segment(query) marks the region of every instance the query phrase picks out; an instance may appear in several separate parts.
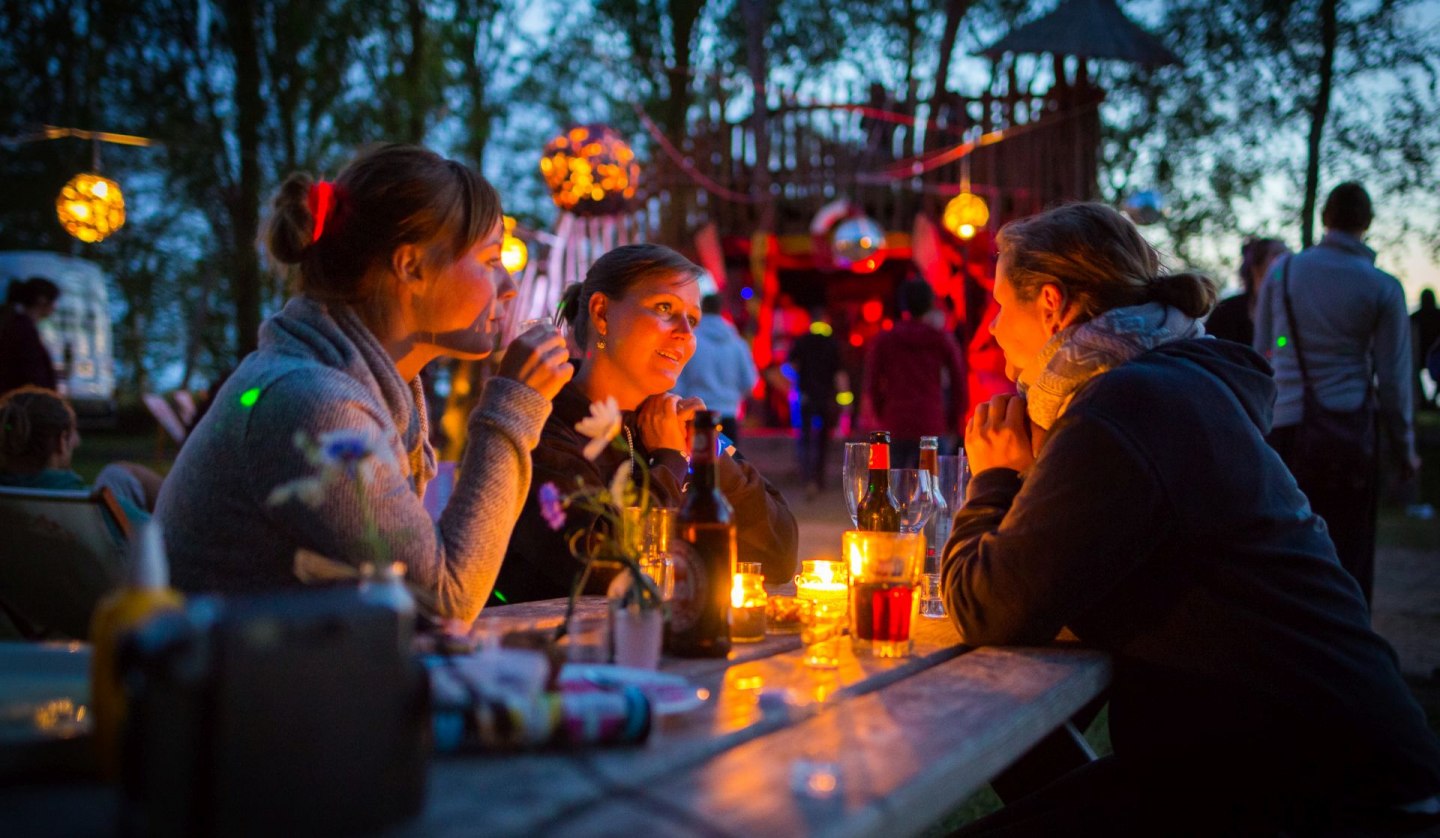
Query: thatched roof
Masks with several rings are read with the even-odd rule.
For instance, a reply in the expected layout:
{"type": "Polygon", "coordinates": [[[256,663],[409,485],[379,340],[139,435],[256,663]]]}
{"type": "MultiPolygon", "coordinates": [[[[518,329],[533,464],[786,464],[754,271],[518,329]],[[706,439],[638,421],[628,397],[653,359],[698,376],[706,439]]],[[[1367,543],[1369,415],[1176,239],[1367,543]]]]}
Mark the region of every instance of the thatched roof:
{"type": "Polygon", "coordinates": [[[1006,53],[1027,54],[1048,53],[1086,58],[1119,60],[1151,67],[1180,63],[1178,58],[1158,39],[1129,19],[1117,6],[1114,0],[1061,0],[1060,5],[1051,12],[1014,30],[981,53],[994,60],[1006,53]]]}

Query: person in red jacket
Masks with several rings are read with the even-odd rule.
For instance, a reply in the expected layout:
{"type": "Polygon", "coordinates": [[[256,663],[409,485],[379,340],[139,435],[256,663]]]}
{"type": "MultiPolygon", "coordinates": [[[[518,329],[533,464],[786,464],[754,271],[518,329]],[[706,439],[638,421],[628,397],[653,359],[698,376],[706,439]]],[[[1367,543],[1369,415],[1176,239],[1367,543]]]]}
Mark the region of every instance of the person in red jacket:
{"type": "Polygon", "coordinates": [[[922,320],[933,307],[934,294],[929,284],[921,280],[909,280],[900,285],[899,296],[902,318],[891,330],[881,333],[875,342],[866,365],[865,391],[881,428],[890,431],[892,438],[891,456],[894,467],[916,467],[920,437],[954,435],[966,403],[966,375],[960,351],[952,337],[922,320]]]}
{"type": "Polygon", "coordinates": [[[27,385],[57,390],[58,379],[52,357],[42,340],[37,325],[54,312],[61,291],[56,284],[42,277],[34,277],[28,280],[12,282],[8,288],[4,306],[0,310],[0,395],[27,385]]]}

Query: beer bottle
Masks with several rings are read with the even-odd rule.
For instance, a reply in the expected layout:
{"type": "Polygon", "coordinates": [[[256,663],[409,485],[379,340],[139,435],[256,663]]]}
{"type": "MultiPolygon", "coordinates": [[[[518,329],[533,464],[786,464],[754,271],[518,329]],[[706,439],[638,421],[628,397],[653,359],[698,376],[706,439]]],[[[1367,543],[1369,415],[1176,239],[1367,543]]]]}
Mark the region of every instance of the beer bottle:
{"type": "Polygon", "coordinates": [[[717,474],[717,440],[719,415],[711,410],[696,413],[693,429],[693,442],[688,483],[677,517],[676,535],[682,544],[676,552],[676,582],[666,640],[666,649],[671,654],[684,657],[725,657],[730,650],[729,614],[733,571],[737,557],[737,535],[731,506],[719,488],[717,474]]]}
{"type": "Polygon", "coordinates": [[[889,483],[890,453],[890,434],[884,430],[870,433],[868,485],[857,510],[857,527],[861,530],[900,532],[900,515],[898,507],[891,495],[889,483]]]}
{"type": "Polygon", "coordinates": [[[943,493],[940,488],[939,473],[938,437],[927,436],[920,439],[919,466],[930,474],[932,500],[934,504],[934,510],[924,526],[926,541],[926,564],[925,573],[930,574],[939,574],[939,554],[944,548],[950,534],[952,510],[949,510],[943,493]]]}

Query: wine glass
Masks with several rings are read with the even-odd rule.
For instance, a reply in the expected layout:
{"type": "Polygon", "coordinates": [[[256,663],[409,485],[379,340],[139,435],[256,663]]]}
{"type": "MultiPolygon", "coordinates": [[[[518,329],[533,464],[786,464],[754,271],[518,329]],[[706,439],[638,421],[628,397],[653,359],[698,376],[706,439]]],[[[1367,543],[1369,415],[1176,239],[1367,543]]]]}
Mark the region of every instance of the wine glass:
{"type": "Polygon", "coordinates": [[[920,532],[935,508],[931,494],[930,475],[928,470],[907,468],[903,469],[890,469],[890,490],[891,496],[899,510],[901,531],[908,533],[920,532]]]}
{"type": "Polygon", "coordinates": [[[869,442],[847,442],[845,446],[845,455],[843,473],[845,496],[852,523],[858,527],[858,506],[864,495],[868,482],[869,456],[869,442]]]}

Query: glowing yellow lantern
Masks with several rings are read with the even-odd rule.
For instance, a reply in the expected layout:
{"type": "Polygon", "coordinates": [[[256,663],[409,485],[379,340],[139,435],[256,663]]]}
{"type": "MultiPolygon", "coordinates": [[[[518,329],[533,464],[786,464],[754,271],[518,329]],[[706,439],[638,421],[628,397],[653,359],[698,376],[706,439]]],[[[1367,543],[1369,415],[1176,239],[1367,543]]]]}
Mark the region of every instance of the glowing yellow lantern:
{"type": "Polygon", "coordinates": [[[502,244],[501,257],[502,264],[509,274],[517,274],[525,268],[528,262],[528,247],[523,240],[513,235],[513,231],[516,225],[516,218],[509,216],[503,216],[504,236],[502,244]]]}
{"type": "Polygon", "coordinates": [[[92,173],[82,173],[71,179],[62,189],[56,200],[56,211],[61,224],[69,234],[87,243],[99,242],[120,228],[125,222],[124,198],[117,182],[92,173]]]}
{"type": "Polygon", "coordinates": [[[601,215],[619,213],[636,194],[640,171],[633,150],[613,129],[603,125],[575,126],[546,145],[540,163],[540,168],[555,203],[563,210],[580,215],[601,215]]]}
{"type": "Polygon", "coordinates": [[[973,237],[977,231],[988,223],[990,214],[987,204],[982,198],[965,190],[949,201],[944,210],[942,221],[944,228],[962,240],[967,240],[973,237]]]}

